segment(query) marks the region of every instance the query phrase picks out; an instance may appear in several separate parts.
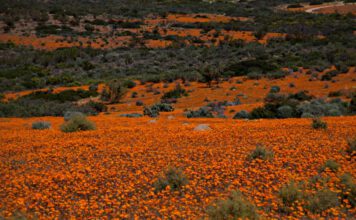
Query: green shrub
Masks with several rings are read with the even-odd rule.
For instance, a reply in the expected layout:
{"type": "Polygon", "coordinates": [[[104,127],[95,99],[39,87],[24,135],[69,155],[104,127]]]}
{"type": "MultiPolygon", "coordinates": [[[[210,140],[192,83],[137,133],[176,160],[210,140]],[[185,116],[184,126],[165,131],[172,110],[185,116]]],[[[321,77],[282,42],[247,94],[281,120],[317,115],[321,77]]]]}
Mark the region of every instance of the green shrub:
{"type": "Polygon", "coordinates": [[[103,99],[105,96],[108,96],[108,101],[111,103],[117,103],[123,98],[126,93],[126,86],[121,83],[121,82],[117,80],[114,80],[108,83],[108,91],[104,90],[102,95],[103,99]]]}
{"type": "Polygon", "coordinates": [[[160,114],[158,109],[151,106],[145,106],[143,111],[143,115],[146,115],[152,118],[158,117],[159,115],[160,114]]]}
{"type": "Polygon", "coordinates": [[[130,80],[125,80],[127,81],[124,81],[123,85],[127,87],[128,88],[133,88],[137,85],[136,84],[134,81],[130,80]]]}
{"type": "Polygon", "coordinates": [[[304,6],[300,4],[296,3],[298,4],[291,4],[286,7],[288,8],[303,8],[304,6]]]}
{"type": "Polygon", "coordinates": [[[323,121],[319,118],[313,118],[312,121],[312,128],[317,129],[327,129],[327,123],[323,121]]]}
{"type": "Polygon", "coordinates": [[[68,89],[69,90],[65,90],[58,93],[54,93],[53,94],[51,90],[45,91],[36,91],[25,96],[22,98],[28,98],[33,100],[36,99],[41,99],[49,101],[58,101],[63,103],[69,101],[73,102],[77,101],[81,99],[97,96],[99,94],[95,91],[89,91],[81,89],[76,90],[72,90],[68,89]]]}
{"type": "Polygon", "coordinates": [[[148,116],[151,117],[156,117],[158,116],[160,112],[170,112],[174,111],[174,107],[172,105],[164,103],[158,103],[151,106],[145,106],[144,109],[143,114],[148,116]]]}
{"type": "Polygon", "coordinates": [[[326,168],[329,168],[331,171],[335,172],[339,169],[340,165],[338,163],[333,160],[327,160],[324,165],[320,168],[320,172],[322,172],[326,170],[326,168]]]}
{"type": "Polygon", "coordinates": [[[274,157],[274,155],[273,151],[271,151],[260,145],[257,145],[255,149],[255,150],[252,151],[248,157],[249,160],[259,159],[266,160],[270,159],[274,157]]]}
{"type": "Polygon", "coordinates": [[[346,151],[350,156],[356,156],[356,138],[355,138],[348,140],[348,149],[347,147],[346,151]]]}
{"type": "Polygon", "coordinates": [[[139,100],[137,100],[135,104],[137,105],[135,106],[143,106],[144,102],[143,104],[143,101],[139,100]]]}
{"type": "Polygon", "coordinates": [[[62,132],[73,132],[91,130],[95,130],[96,128],[95,124],[87,119],[85,116],[81,115],[75,115],[77,116],[72,116],[69,121],[68,121],[63,124],[62,124],[60,128],[62,132]]]}
{"type": "Polygon", "coordinates": [[[57,101],[48,101],[41,99],[34,99],[34,100],[26,98],[20,98],[15,100],[4,103],[0,103],[0,117],[31,117],[54,116],[63,116],[65,112],[70,111],[74,112],[75,111],[82,112],[88,115],[97,115],[98,111],[88,104],[82,105],[78,105],[74,103],[70,102],[66,102],[62,103],[57,101]]]}
{"type": "Polygon", "coordinates": [[[87,103],[87,107],[88,106],[92,108],[97,112],[104,112],[108,110],[106,109],[108,109],[106,105],[100,102],[97,102],[91,101],[87,103]]]}
{"type": "Polygon", "coordinates": [[[280,118],[289,118],[293,117],[294,113],[294,111],[292,107],[287,105],[286,105],[279,107],[277,110],[277,116],[280,118]]]}
{"type": "Polygon", "coordinates": [[[283,204],[287,206],[290,206],[296,201],[302,197],[302,194],[299,187],[293,182],[290,183],[285,185],[279,190],[279,196],[282,200],[283,204]]]}
{"type": "Polygon", "coordinates": [[[74,117],[79,116],[85,117],[85,114],[81,113],[83,112],[70,111],[66,111],[64,114],[64,119],[65,121],[69,121],[70,119],[74,117]]]}
{"type": "Polygon", "coordinates": [[[276,93],[280,92],[280,87],[278,86],[272,86],[270,90],[270,93],[276,93]]]}
{"type": "Polygon", "coordinates": [[[313,213],[320,213],[330,208],[338,206],[339,204],[338,194],[335,192],[331,191],[327,189],[324,189],[319,191],[314,195],[313,195],[308,198],[307,199],[307,209],[308,209],[313,213]]]}
{"type": "Polygon", "coordinates": [[[178,190],[180,189],[189,182],[186,176],[181,169],[178,169],[174,167],[170,167],[165,171],[163,175],[159,176],[157,180],[155,181],[153,185],[155,189],[156,192],[162,191],[162,190],[166,189],[167,186],[170,186],[170,189],[173,190],[178,190]]]}
{"type": "Polygon", "coordinates": [[[263,107],[258,107],[256,108],[255,108],[250,112],[249,117],[251,119],[268,118],[275,118],[275,116],[276,116],[274,112],[270,111],[270,110],[263,107]]]}
{"type": "Polygon", "coordinates": [[[343,186],[342,189],[342,202],[345,198],[346,199],[348,200],[351,207],[356,207],[356,185],[354,180],[351,174],[347,173],[346,173],[341,176],[341,182],[343,186]]]}
{"type": "Polygon", "coordinates": [[[245,119],[249,118],[249,113],[247,111],[243,110],[242,110],[238,112],[233,116],[233,119],[245,119]]]}
{"type": "Polygon", "coordinates": [[[32,125],[32,129],[39,130],[49,129],[51,127],[51,123],[46,121],[36,121],[38,122],[33,122],[32,125]]]}
{"type": "Polygon", "coordinates": [[[305,114],[304,112],[301,116],[301,118],[314,118],[314,115],[310,113],[306,112],[305,114]]]}
{"type": "Polygon", "coordinates": [[[165,93],[164,94],[161,98],[162,100],[166,99],[170,99],[175,98],[175,99],[180,98],[183,96],[187,96],[188,94],[185,89],[184,89],[179,85],[181,84],[177,84],[174,90],[169,91],[165,93]]]}
{"type": "Polygon", "coordinates": [[[212,112],[211,108],[204,106],[206,107],[202,107],[197,110],[196,111],[192,110],[185,112],[186,117],[189,118],[214,118],[213,112],[212,112]]]}
{"type": "Polygon", "coordinates": [[[216,201],[216,203],[212,205],[207,208],[207,213],[209,217],[209,219],[215,220],[219,219],[223,220],[232,219],[251,219],[249,220],[259,219],[259,216],[256,210],[256,207],[245,198],[240,191],[232,191],[228,198],[225,200],[220,200],[216,201]]]}

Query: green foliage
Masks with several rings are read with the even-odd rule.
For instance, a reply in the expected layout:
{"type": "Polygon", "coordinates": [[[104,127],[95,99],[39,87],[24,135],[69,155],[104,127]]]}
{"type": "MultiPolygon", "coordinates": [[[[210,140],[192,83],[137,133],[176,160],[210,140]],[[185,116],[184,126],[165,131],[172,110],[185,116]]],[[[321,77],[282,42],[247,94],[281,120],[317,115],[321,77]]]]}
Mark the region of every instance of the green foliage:
{"type": "Polygon", "coordinates": [[[243,110],[242,110],[238,112],[234,115],[233,119],[245,119],[249,118],[249,113],[247,111],[243,110]]]}
{"type": "Polygon", "coordinates": [[[181,98],[183,96],[187,96],[188,94],[185,89],[183,89],[179,83],[178,83],[175,88],[175,89],[172,90],[165,93],[164,94],[161,98],[162,100],[176,98],[174,99],[181,98]]]}
{"type": "Polygon", "coordinates": [[[228,198],[225,200],[219,200],[214,204],[213,204],[207,208],[207,213],[210,219],[214,220],[219,219],[223,220],[234,219],[250,219],[252,220],[259,219],[259,215],[258,215],[256,207],[245,198],[240,191],[232,191],[228,198]]]}
{"type": "Polygon", "coordinates": [[[296,201],[302,197],[302,193],[298,185],[295,184],[297,183],[292,182],[291,183],[284,185],[279,191],[279,196],[282,200],[283,204],[287,206],[290,206],[296,201]]]}
{"type": "Polygon", "coordinates": [[[323,121],[319,118],[313,118],[312,121],[312,128],[317,129],[327,129],[327,123],[323,121]]]}
{"type": "Polygon", "coordinates": [[[248,155],[248,159],[250,160],[259,159],[265,160],[272,159],[274,156],[274,152],[270,150],[269,150],[264,147],[260,145],[257,145],[255,149],[248,155]]]}
{"type": "Polygon", "coordinates": [[[127,80],[123,82],[123,85],[128,88],[130,89],[135,87],[136,85],[137,84],[133,81],[131,80],[127,80]]]}
{"type": "Polygon", "coordinates": [[[155,117],[159,116],[159,112],[170,112],[174,111],[174,107],[172,105],[164,103],[158,103],[151,106],[145,106],[144,109],[143,114],[148,116],[151,117],[155,117]]]}
{"type": "Polygon", "coordinates": [[[186,117],[189,118],[214,118],[214,116],[212,110],[208,107],[202,107],[197,110],[196,111],[192,110],[185,112],[186,117]]]}
{"type": "Polygon", "coordinates": [[[38,122],[33,122],[32,125],[32,129],[39,130],[49,129],[51,127],[51,123],[46,121],[36,121],[38,122]]]}
{"type": "Polygon", "coordinates": [[[63,116],[65,121],[68,121],[74,117],[85,117],[85,114],[81,113],[83,112],[71,111],[66,111],[63,116]]]}
{"type": "Polygon", "coordinates": [[[70,101],[72,102],[77,101],[81,99],[92,97],[94,97],[98,95],[98,93],[94,91],[89,91],[81,89],[77,89],[79,90],[65,90],[58,93],[54,93],[50,90],[46,91],[36,91],[28,95],[24,96],[24,98],[35,99],[41,99],[49,101],[58,101],[63,103],[64,102],[70,101]]]}
{"type": "Polygon", "coordinates": [[[309,196],[307,199],[307,204],[306,208],[310,210],[313,213],[320,213],[330,208],[338,206],[339,204],[338,194],[335,192],[331,191],[327,189],[325,189],[318,191],[315,195],[309,196]]]}
{"type": "Polygon", "coordinates": [[[63,116],[65,112],[70,111],[79,111],[84,113],[88,115],[98,115],[97,109],[93,108],[90,104],[78,105],[74,103],[70,102],[63,102],[63,103],[56,101],[46,101],[42,99],[36,99],[20,98],[20,99],[4,103],[0,103],[0,117],[31,117],[54,116],[63,116]]]}
{"type": "Polygon", "coordinates": [[[294,116],[294,110],[291,106],[286,105],[279,107],[277,110],[277,114],[278,118],[290,118],[294,116]]]}
{"type": "Polygon", "coordinates": [[[272,86],[270,90],[270,93],[276,93],[280,92],[280,87],[278,86],[272,86]]]}
{"type": "Polygon", "coordinates": [[[352,156],[356,156],[356,137],[353,138],[348,140],[348,148],[346,150],[347,154],[349,154],[352,158],[352,156]]]}
{"type": "Polygon", "coordinates": [[[356,94],[352,94],[354,95],[351,97],[350,103],[348,109],[349,107],[349,112],[352,114],[356,114],[356,94]]]}
{"type": "Polygon", "coordinates": [[[336,172],[339,168],[340,166],[336,161],[332,160],[327,160],[325,163],[320,169],[321,172],[325,171],[326,169],[327,168],[334,172],[336,172]]]}
{"type": "Polygon", "coordinates": [[[340,179],[343,186],[342,191],[342,202],[345,198],[346,199],[348,200],[351,207],[356,207],[356,184],[354,179],[351,174],[347,173],[346,173],[342,175],[340,179]]]}
{"type": "Polygon", "coordinates": [[[81,115],[75,115],[70,118],[70,120],[69,120],[63,124],[62,124],[60,128],[62,132],[68,133],[71,132],[84,131],[91,130],[95,130],[96,128],[95,124],[87,119],[85,116],[81,115]]]}
{"type": "Polygon", "coordinates": [[[159,176],[157,180],[155,181],[153,185],[155,189],[156,192],[162,191],[162,190],[166,189],[167,186],[169,186],[171,190],[179,190],[185,185],[189,183],[189,181],[188,179],[181,169],[178,169],[174,167],[169,167],[164,173],[163,175],[159,176]]]}
{"type": "MultiPolygon", "coordinates": [[[[117,80],[114,80],[108,83],[108,100],[111,103],[117,103],[123,98],[126,93],[126,88],[121,82],[117,80]]],[[[103,92],[102,96],[104,97],[106,95],[103,90],[103,92]]]]}

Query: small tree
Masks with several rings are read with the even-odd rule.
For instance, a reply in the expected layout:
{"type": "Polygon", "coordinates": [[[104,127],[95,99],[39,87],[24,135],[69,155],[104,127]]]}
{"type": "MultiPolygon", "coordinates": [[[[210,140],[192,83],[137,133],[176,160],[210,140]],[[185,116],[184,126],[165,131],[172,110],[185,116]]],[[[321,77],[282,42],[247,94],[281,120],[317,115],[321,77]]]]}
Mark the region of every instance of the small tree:
{"type": "Polygon", "coordinates": [[[206,67],[202,68],[201,74],[204,80],[207,84],[209,88],[212,86],[212,82],[215,80],[218,85],[220,80],[222,70],[220,66],[217,67],[213,66],[204,66],[206,67]]]}
{"type": "Polygon", "coordinates": [[[126,88],[121,82],[117,80],[114,80],[109,83],[108,84],[108,91],[104,90],[103,93],[102,96],[107,95],[108,97],[108,101],[111,103],[118,103],[123,97],[126,93],[126,88]],[[107,94],[104,94],[104,92],[105,91],[107,94]]]}

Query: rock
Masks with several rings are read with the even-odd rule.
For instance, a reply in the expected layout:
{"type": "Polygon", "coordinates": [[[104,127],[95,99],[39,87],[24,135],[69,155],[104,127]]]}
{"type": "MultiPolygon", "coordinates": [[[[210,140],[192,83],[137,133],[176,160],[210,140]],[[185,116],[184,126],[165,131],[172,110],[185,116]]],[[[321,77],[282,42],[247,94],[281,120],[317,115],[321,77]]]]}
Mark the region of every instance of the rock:
{"type": "Polygon", "coordinates": [[[171,115],[167,117],[169,119],[167,120],[171,120],[175,119],[175,117],[171,115]]]}
{"type": "Polygon", "coordinates": [[[151,120],[149,120],[148,123],[153,124],[151,123],[156,123],[158,121],[154,119],[151,120]]]}
{"type": "Polygon", "coordinates": [[[211,130],[211,129],[208,124],[200,124],[194,128],[194,131],[207,131],[211,130]]]}

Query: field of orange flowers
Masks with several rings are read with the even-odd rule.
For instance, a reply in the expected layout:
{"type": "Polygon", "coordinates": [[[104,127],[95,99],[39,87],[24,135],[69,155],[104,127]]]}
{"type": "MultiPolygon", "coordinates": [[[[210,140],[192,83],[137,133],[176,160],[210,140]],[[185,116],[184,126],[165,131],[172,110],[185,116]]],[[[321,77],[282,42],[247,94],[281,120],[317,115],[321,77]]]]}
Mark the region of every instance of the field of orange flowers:
{"type": "MultiPolygon", "coordinates": [[[[169,114],[163,113],[156,122],[146,118],[131,119],[121,118],[114,114],[89,118],[97,124],[97,130],[72,133],[62,133],[58,127],[63,122],[63,118],[0,119],[0,216],[10,216],[14,213],[21,213],[30,217],[36,216],[40,219],[113,219],[197,219],[206,217],[205,211],[207,206],[217,199],[226,197],[231,190],[239,190],[258,208],[258,212],[262,218],[288,218],[278,210],[281,203],[278,193],[281,186],[291,181],[306,182],[314,176],[323,177],[329,181],[318,182],[307,192],[312,195],[317,190],[326,187],[335,192],[340,192],[342,187],[339,177],[344,173],[350,173],[354,178],[356,174],[356,161],[345,153],[348,138],[356,134],[356,117],[337,117],[324,119],[328,124],[328,130],[313,130],[308,119],[265,120],[247,121],[227,119],[202,119],[168,118],[169,114]],[[153,183],[162,172],[170,166],[181,168],[188,178],[190,182],[179,191],[172,191],[168,189],[158,193],[154,192],[153,183]],[[249,161],[246,156],[260,143],[274,152],[274,159],[265,161],[259,160],[249,161]],[[50,130],[31,130],[31,123],[39,120],[49,121],[53,124],[50,130]],[[340,164],[340,168],[335,172],[329,170],[319,173],[319,169],[330,158],[340,164]],[[193,131],[196,126],[203,123],[211,127],[211,131],[193,131]]],[[[307,216],[311,218],[325,217],[336,218],[349,218],[356,215],[356,209],[351,207],[346,199],[337,207],[328,209],[318,214],[314,214],[303,208],[302,202],[296,204],[288,215],[289,219],[298,219],[307,216]]]]}

